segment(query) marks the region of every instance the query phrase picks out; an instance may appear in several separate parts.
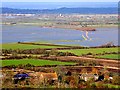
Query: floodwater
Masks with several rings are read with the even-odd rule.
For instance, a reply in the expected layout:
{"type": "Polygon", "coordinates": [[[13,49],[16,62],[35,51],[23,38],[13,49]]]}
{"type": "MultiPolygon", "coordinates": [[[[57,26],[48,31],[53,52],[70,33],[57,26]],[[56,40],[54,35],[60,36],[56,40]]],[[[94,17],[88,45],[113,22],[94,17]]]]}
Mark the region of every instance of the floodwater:
{"type": "Polygon", "coordinates": [[[66,44],[75,45],[92,46],[97,46],[105,44],[109,42],[113,42],[115,44],[113,45],[118,45],[118,29],[117,27],[109,28],[99,28],[95,29],[98,31],[93,31],[85,32],[77,30],[62,29],[54,28],[43,28],[38,26],[22,25],[4,25],[3,24],[2,29],[0,32],[2,32],[2,42],[0,42],[0,43],[4,43],[19,42],[19,41],[22,42],[29,42],[40,41],[44,41],[55,44],[66,44]]]}

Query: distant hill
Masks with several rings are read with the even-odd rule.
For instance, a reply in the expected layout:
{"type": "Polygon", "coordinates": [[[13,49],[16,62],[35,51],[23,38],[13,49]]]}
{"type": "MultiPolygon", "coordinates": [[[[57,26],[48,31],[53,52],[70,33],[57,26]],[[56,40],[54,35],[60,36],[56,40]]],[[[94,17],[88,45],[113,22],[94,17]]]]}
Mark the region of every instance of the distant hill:
{"type": "Polygon", "coordinates": [[[116,7],[102,8],[67,8],[65,7],[57,9],[41,9],[43,10],[37,9],[19,9],[7,8],[3,7],[3,8],[0,8],[1,9],[2,9],[2,13],[5,14],[5,13],[20,14],[39,14],[44,13],[49,14],[54,13],[58,14],[56,13],[67,14],[75,13],[84,14],[117,14],[118,12],[118,8],[116,7]]]}

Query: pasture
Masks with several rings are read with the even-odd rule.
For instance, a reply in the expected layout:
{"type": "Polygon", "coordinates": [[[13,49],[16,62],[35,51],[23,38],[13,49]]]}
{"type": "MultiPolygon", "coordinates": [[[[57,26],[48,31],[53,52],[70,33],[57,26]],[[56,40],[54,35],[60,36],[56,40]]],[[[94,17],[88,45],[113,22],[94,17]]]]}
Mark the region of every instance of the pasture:
{"type": "Polygon", "coordinates": [[[37,59],[18,59],[20,60],[16,59],[11,59],[13,60],[2,60],[2,67],[12,65],[17,65],[22,64],[23,65],[30,64],[35,66],[39,66],[50,65],[75,65],[76,63],[71,62],[67,62],[53,61],[49,60],[37,59]]]}
{"type": "Polygon", "coordinates": [[[35,45],[25,44],[11,43],[4,43],[6,44],[2,44],[2,49],[34,49],[39,48],[43,49],[46,48],[44,49],[49,48],[58,48],[58,46],[51,46],[39,45],[35,45]]]}
{"type": "Polygon", "coordinates": [[[108,52],[118,52],[118,48],[117,47],[113,48],[115,47],[111,48],[93,48],[85,49],[81,49],[67,50],[59,50],[62,52],[70,52],[75,54],[79,56],[81,56],[81,55],[90,53],[94,54],[98,54],[108,52]]]}
{"type": "Polygon", "coordinates": [[[116,59],[120,60],[120,54],[108,54],[104,55],[96,56],[97,58],[101,58],[112,59],[116,59]]]}

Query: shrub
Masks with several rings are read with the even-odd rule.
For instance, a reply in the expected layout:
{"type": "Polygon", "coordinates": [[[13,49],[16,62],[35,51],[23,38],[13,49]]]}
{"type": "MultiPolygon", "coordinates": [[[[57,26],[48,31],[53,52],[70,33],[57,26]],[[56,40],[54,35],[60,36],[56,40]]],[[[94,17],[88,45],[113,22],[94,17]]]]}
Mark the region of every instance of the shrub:
{"type": "Polygon", "coordinates": [[[119,85],[120,85],[120,76],[113,76],[112,84],[119,85]]]}

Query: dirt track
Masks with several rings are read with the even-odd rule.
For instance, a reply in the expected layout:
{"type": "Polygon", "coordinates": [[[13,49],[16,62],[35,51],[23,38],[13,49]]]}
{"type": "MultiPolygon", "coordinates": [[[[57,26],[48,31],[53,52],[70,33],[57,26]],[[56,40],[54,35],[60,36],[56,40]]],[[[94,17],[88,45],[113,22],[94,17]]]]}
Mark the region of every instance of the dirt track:
{"type": "Polygon", "coordinates": [[[111,60],[113,59],[109,60],[111,59],[107,60],[109,59],[100,59],[92,58],[84,57],[70,56],[64,56],[56,57],[53,56],[49,57],[43,57],[43,59],[55,59],[63,61],[75,61],[79,60],[90,61],[95,61],[105,66],[114,67],[119,68],[120,61],[116,60],[111,60]]]}

